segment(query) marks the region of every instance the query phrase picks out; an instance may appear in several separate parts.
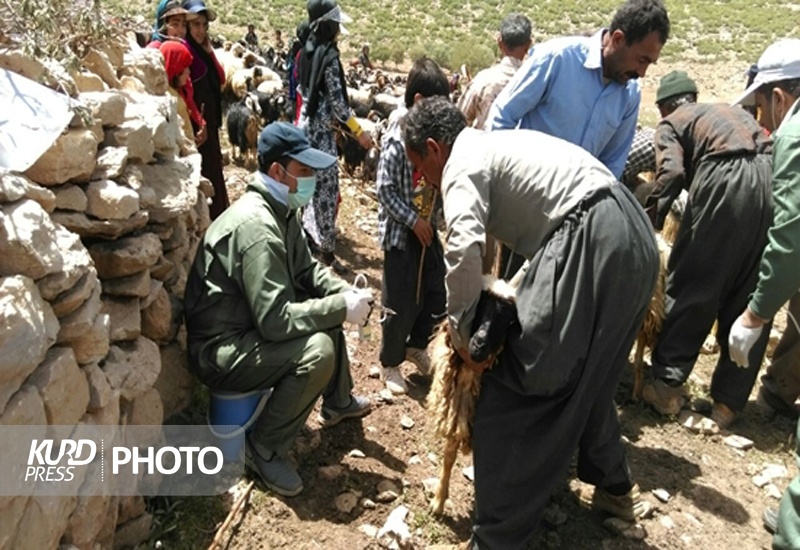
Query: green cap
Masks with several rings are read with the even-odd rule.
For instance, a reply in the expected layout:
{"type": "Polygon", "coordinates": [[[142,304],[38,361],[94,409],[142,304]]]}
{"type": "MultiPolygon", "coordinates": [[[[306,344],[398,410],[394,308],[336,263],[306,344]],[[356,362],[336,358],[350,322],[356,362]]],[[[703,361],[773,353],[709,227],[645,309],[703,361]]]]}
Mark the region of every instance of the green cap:
{"type": "Polygon", "coordinates": [[[674,96],[687,93],[692,93],[697,94],[698,90],[696,84],[688,75],[685,71],[675,70],[662,77],[660,81],[656,96],[656,103],[658,104],[674,96]]]}

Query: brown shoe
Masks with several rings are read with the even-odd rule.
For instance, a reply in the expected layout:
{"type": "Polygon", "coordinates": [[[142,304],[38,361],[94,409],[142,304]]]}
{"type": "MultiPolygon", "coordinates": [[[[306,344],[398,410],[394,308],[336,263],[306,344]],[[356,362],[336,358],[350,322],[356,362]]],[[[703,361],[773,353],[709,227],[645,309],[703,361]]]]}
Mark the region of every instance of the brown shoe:
{"type": "Polygon", "coordinates": [[[715,402],[712,409],[710,417],[719,427],[721,430],[725,430],[729,428],[731,424],[736,420],[737,413],[724,404],[719,402],[715,402]]]}
{"type": "Polygon", "coordinates": [[[687,402],[687,397],[683,386],[675,387],[669,386],[659,378],[644,385],[642,393],[642,398],[657,410],[661,415],[678,415],[687,402]]]}
{"type": "Polygon", "coordinates": [[[600,487],[595,487],[594,491],[590,497],[586,498],[582,495],[580,498],[582,503],[587,506],[596,511],[601,511],[624,520],[632,522],[650,516],[654,510],[651,503],[642,499],[638,485],[634,485],[630,491],[625,495],[615,496],[600,487]]]}

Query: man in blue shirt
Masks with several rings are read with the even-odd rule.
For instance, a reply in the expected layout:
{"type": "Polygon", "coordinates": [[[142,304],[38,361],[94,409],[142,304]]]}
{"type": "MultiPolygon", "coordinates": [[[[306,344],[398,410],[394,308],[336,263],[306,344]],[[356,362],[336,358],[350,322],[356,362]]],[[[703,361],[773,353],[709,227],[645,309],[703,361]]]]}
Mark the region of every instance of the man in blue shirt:
{"type": "Polygon", "coordinates": [[[641,94],[637,78],[644,77],[648,67],[657,60],[669,34],[670,25],[666,9],[660,0],[628,0],[613,17],[610,28],[601,30],[590,37],[570,37],[553,39],[536,46],[527,60],[493,103],[486,128],[496,129],[524,128],[538,130],[580,146],[597,158],[619,179],[622,174],[636,128],[641,94]]]}

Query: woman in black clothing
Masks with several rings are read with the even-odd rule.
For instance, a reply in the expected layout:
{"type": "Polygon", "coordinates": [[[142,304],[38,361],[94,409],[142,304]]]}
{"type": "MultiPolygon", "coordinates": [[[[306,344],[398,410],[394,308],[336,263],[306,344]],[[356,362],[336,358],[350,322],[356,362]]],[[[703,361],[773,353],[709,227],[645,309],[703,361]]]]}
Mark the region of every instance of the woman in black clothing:
{"type": "Polygon", "coordinates": [[[219,133],[219,129],[222,123],[222,88],[225,78],[225,73],[215,56],[208,35],[208,22],[216,20],[216,12],[207,7],[203,0],[186,0],[182,7],[198,17],[190,21],[189,30],[186,39],[194,58],[190,69],[190,73],[194,89],[194,100],[204,117],[207,127],[207,140],[198,149],[202,157],[202,175],[211,181],[214,189],[214,196],[209,210],[212,221],[229,206],[229,201],[223,173],[223,167],[219,133]]]}

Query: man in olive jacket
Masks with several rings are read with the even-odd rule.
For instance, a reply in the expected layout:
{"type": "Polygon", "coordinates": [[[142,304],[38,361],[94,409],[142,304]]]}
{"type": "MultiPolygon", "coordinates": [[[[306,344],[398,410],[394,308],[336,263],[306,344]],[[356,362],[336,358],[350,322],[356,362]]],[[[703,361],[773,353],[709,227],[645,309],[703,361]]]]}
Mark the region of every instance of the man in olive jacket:
{"type": "Polygon", "coordinates": [[[296,213],[314,194],[315,171],[330,167],[337,159],[310,146],[302,131],[287,123],[272,123],[261,132],[258,147],[259,168],[243,196],[211,224],[199,246],[188,280],[185,297],[190,368],[211,390],[241,392],[271,388],[273,392],[247,441],[246,458],[268,487],[287,497],[303,491],[302,481],[286,455],[320,395],[324,398],[320,420],[323,426],[333,425],[345,418],[363,416],[371,408],[368,399],[351,395],[353,385],[342,326],[345,321],[361,325],[367,320],[372,300],[371,291],[354,289],[312,258],[296,213]]]}

